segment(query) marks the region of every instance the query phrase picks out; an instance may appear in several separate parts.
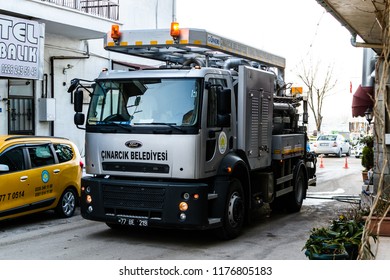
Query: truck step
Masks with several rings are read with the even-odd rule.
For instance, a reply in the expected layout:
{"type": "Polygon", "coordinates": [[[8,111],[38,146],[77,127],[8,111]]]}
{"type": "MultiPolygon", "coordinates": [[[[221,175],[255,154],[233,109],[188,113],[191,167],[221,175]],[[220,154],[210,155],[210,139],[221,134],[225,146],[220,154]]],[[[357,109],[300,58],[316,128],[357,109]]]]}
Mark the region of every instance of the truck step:
{"type": "Polygon", "coordinates": [[[221,222],[221,218],[209,218],[208,221],[210,225],[212,224],[216,224],[221,222]]]}

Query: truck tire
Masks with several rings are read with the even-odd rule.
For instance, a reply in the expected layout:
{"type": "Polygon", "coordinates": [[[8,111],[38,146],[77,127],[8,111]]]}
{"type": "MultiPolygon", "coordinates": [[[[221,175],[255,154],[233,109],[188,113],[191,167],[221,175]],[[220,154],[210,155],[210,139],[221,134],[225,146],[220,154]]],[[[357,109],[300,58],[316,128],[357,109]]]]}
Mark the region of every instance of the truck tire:
{"type": "Polygon", "coordinates": [[[216,234],[220,239],[226,240],[233,239],[240,235],[244,224],[245,216],[245,201],[243,189],[241,184],[238,179],[232,178],[229,184],[229,188],[227,197],[225,205],[225,211],[224,215],[222,219],[222,227],[216,230],[216,234]]]}
{"type": "Polygon", "coordinates": [[[293,187],[293,192],[287,195],[286,200],[286,205],[287,211],[291,213],[298,212],[299,212],[301,208],[303,203],[303,199],[304,199],[306,195],[307,185],[307,180],[302,167],[299,167],[299,168],[298,172],[297,172],[293,182],[294,186],[293,187]]]}
{"type": "Polygon", "coordinates": [[[68,218],[73,216],[76,208],[76,195],[74,190],[69,188],[64,191],[55,209],[56,214],[60,217],[63,218],[68,218]]]}

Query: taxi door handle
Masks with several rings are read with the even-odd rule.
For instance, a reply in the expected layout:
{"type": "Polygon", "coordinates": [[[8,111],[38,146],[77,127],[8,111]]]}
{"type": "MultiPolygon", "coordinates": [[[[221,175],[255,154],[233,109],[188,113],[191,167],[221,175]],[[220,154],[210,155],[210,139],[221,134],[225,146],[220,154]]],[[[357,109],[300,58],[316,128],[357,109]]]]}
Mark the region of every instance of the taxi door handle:
{"type": "Polygon", "coordinates": [[[28,178],[28,176],[21,176],[20,179],[21,182],[23,182],[27,180],[28,178]]]}
{"type": "Polygon", "coordinates": [[[53,170],[53,173],[56,174],[60,173],[60,169],[57,169],[53,170]]]}

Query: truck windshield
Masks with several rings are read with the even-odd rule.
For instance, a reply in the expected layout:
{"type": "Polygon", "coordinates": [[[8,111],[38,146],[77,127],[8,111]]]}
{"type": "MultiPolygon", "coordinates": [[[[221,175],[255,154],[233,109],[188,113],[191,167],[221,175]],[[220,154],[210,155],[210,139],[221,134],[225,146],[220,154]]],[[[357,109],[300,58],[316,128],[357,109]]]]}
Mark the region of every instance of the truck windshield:
{"type": "Polygon", "coordinates": [[[200,93],[200,80],[191,78],[179,79],[175,78],[170,79],[151,78],[147,79],[115,80],[98,81],[92,96],[87,121],[88,125],[96,125],[117,122],[121,124],[135,125],[162,124],[185,126],[192,126],[197,122],[198,114],[197,115],[200,93]]]}

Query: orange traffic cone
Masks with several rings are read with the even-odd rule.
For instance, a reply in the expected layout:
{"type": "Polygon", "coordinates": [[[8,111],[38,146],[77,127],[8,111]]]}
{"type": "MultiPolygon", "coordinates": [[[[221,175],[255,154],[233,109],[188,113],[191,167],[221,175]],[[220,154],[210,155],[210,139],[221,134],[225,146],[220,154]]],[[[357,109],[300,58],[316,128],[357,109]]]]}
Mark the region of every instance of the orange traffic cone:
{"type": "Polygon", "coordinates": [[[345,163],[343,168],[348,169],[349,168],[348,165],[347,156],[345,159],[345,163]]]}
{"type": "Polygon", "coordinates": [[[323,160],[323,156],[321,156],[320,159],[320,164],[319,168],[324,168],[323,160]]]}

